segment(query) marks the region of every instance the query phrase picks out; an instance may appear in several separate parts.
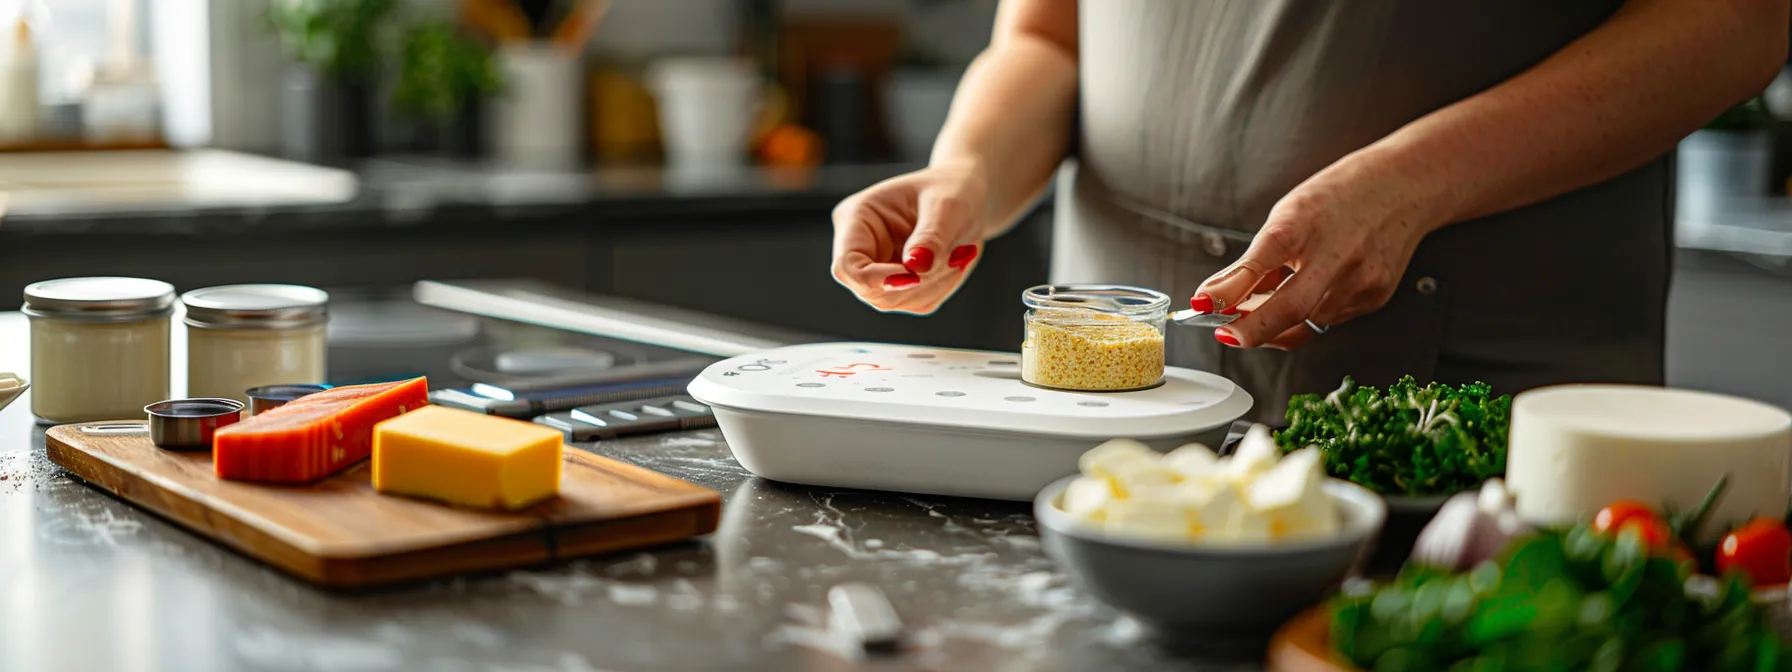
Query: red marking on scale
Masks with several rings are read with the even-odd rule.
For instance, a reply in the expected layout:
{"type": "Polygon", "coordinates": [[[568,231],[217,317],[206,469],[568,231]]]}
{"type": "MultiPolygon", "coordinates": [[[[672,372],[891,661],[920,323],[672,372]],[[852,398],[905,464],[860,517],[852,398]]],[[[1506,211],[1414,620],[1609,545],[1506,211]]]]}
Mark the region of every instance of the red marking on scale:
{"type": "Polygon", "coordinates": [[[872,371],[887,371],[891,370],[890,368],[879,364],[862,362],[849,364],[828,369],[817,370],[816,372],[820,374],[824,377],[834,376],[845,377],[859,373],[854,369],[864,369],[872,371]]]}

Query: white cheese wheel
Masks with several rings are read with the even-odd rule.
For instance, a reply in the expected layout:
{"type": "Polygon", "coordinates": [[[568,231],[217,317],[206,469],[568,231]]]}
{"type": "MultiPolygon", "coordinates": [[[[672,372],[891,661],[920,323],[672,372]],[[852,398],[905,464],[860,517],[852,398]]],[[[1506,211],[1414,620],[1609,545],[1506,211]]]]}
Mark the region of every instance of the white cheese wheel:
{"type": "Polygon", "coordinates": [[[1626,385],[1569,385],[1535,389],[1513,399],[1507,479],[1520,518],[1537,525],[1569,525],[1588,518],[1613,501],[1629,499],[1682,511],[1695,507],[1721,477],[1729,476],[1726,492],[1697,535],[1712,542],[1727,528],[1755,516],[1784,517],[1792,494],[1792,415],[1781,409],[1754,401],[1698,391],[1626,385]]]}

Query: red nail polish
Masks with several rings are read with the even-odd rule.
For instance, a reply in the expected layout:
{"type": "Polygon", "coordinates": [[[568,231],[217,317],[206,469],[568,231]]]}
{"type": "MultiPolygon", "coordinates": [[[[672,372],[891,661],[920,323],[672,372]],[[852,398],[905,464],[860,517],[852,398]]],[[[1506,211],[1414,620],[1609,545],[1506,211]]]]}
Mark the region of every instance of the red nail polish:
{"type": "Polygon", "coordinates": [[[916,248],[909,253],[903,264],[906,269],[913,273],[918,274],[928,272],[934,264],[934,253],[928,248],[916,248]]]}
{"type": "Polygon", "coordinates": [[[919,283],[919,277],[914,274],[897,274],[886,277],[884,281],[884,288],[892,290],[900,289],[904,289],[915,286],[919,283]]]}
{"type": "Polygon", "coordinates": [[[1213,307],[1213,302],[1210,296],[1204,293],[1196,293],[1190,300],[1190,308],[1199,313],[1206,313],[1211,311],[1213,307]]]}
{"type": "Polygon", "coordinates": [[[1215,339],[1223,344],[1234,347],[1240,347],[1240,341],[1226,330],[1222,329],[1216,329],[1214,333],[1215,339]]]}
{"type": "Polygon", "coordinates": [[[975,259],[978,253],[978,248],[974,245],[964,245],[953,249],[949,256],[948,262],[948,266],[954,269],[963,270],[975,259]]]}

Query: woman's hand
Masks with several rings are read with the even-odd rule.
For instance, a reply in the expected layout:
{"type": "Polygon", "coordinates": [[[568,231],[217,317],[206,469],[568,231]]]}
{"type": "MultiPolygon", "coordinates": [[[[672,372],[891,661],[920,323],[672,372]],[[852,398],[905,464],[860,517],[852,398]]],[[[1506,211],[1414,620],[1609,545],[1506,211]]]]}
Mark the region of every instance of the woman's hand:
{"type": "Polygon", "coordinates": [[[1326,329],[1381,308],[1391,299],[1422,237],[1445,223],[1443,198],[1406,188],[1412,183],[1349,156],[1293,190],[1278,202],[1242,258],[1204,282],[1190,302],[1195,309],[1229,312],[1255,293],[1274,292],[1266,301],[1227,326],[1215,329],[1215,338],[1228,346],[1294,349],[1326,329]]]}
{"type": "Polygon", "coordinates": [[[933,166],[878,183],[841,202],[832,213],[835,230],[832,269],[833,277],[867,304],[881,311],[924,315],[933,313],[961,286],[979,255],[990,219],[987,182],[980,170],[970,165],[933,166]]]}

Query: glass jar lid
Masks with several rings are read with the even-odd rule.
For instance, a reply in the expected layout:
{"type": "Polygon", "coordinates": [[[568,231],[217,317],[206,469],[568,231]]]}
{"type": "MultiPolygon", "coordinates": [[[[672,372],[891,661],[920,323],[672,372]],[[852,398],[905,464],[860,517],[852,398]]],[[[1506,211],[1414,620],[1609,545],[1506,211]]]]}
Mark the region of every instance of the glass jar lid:
{"type": "Polygon", "coordinates": [[[87,277],[49,280],[30,284],[24,289],[22,311],[28,316],[103,322],[124,322],[171,313],[175,294],[173,285],[165,282],[148,279],[124,277],[87,277]]]}
{"type": "Polygon", "coordinates": [[[1029,288],[1023,292],[1023,301],[1029,308],[1045,310],[1055,309],[1092,311],[1138,319],[1148,319],[1166,314],[1170,304],[1170,296],[1152,289],[1118,285],[1084,284],[1044,285],[1029,288]]]}
{"type": "Polygon", "coordinates": [[[264,284],[245,284],[204,288],[184,293],[181,298],[186,310],[185,323],[190,327],[206,329],[288,329],[323,324],[328,318],[328,294],[322,290],[298,285],[264,284]]]}

